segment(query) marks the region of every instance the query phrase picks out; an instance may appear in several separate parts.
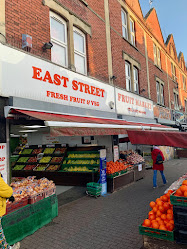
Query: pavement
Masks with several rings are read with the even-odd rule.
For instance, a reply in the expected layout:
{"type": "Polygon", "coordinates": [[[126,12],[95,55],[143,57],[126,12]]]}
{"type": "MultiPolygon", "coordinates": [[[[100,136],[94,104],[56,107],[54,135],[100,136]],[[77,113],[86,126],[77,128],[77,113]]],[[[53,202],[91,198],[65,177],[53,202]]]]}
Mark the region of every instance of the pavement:
{"type": "MultiPolygon", "coordinates": [[[[63,193],[65,197],[64,201],[61,195],[60,198],[59,215],[52,222],[38,230],[32,235],[27,237],[21,241],[21,249],[115,249],[140,249],[143,245],[142,237],[138,231],[138,227],[146,217],[150,209],[149,205],[150,201],[154,200],[164,193],[164,192],[174,181],[187,172],[187,159],[174,159],[165,163],[165,176],[168,181],[168,185],[163,185],[160,174],[158,172],[157,180],[158,188],[154,189],[152,187],[152,170],[146,170],[146,174],[145,178],[140,180],[104,197],[95,198],[84,195],[84,189],[79,189],[78,194],[74,195],[68,200],[68,191],[63,193]]],[[[70,196],[73,192],[69,192],[70,196]]]]}

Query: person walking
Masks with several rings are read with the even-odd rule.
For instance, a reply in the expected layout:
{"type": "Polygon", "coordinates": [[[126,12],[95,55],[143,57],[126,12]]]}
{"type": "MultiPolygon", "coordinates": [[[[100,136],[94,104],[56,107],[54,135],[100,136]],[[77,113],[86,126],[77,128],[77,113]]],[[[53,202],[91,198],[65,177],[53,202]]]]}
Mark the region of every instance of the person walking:
{"type": "Polygon", "coordinates": [[[153,188],[157,188],[157,171],[159,170],[161,174],[164,185],[165,183],[166,185],[167,181],[166,179],[163,170],[164,172],[164,167],[163,163],[165,159],[163,154],[161,150],[158,147],[154,146],[153,145],[153,149],[151,153],[152,158],[153,162],[153,188]]]}
{"type": "Polygon", "coordinates": [[[6,200],[8,199],[13,202],[14,201],[14,197],[12,196],[13,192],[12,188],[7,184],[5,182],[3,179],[1,173],[0,176],[0,248],[5,249],[18,249],[20,248],[20,244],[19,242],[15,244],[12,246],[8,245],[8,244],[5,237],[1,223],[2,217],[6,212],[6,200]]]}

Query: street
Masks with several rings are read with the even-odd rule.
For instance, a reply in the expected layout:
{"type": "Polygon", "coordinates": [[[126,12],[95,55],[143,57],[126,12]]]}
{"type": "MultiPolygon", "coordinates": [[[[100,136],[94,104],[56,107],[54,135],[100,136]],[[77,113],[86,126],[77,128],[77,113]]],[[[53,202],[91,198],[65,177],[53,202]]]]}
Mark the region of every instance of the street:
{"type": "Polygon", "coordinates": [[[30,236],[21,241],[21,249],[102,249],[140,249],[143,245],[141,236],[138,231],[138,225],[140,225],[146,217],[150,209],[149,204],[150,201],[154,200],[164,193],[167,187],[185,173],[187,172],[187,159],[175,159],[165,163],[165,176],[169,183],[165,186],[163,185],[160,174],[158,172],[157,181],[159,187],[156,189],[152,189],[152,170],[146,170],[146,177],[119,190],[112,194],[109,194],[105,197],[94,198],[85,195],[85,196],[74,201],[66,204],[59,207],[59,215],[53,221],[30,236]]]}

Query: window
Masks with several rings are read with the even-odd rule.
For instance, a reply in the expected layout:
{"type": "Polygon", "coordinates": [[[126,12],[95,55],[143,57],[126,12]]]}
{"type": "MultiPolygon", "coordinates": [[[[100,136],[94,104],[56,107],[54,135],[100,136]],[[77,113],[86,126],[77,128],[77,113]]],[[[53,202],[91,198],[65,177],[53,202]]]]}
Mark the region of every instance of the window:
{"type": "Polygon", "coordinates": [[[177,81],[176,73],[176,69],[175,65],[171,62],[171,67],[172,75],[172,79],[175,81],[177,81]]]}
{"type": "Polygon", "coordinates": [[[130,36],[131,42],[130,40],[131,44],[133,44],[135,47],[135,33],[134,26],[134,22],[130,17],[130,36]]]}
{"type": "Polygon", "coordinates": [[[164,84],[159,81],[156,81],[156,85],[157,99],[157,103],[163,105],[164,105],[164,84]]]}
{"type": "Polygon", "coordinates": [[[129,63],[127,62],[125,62],[125,67],[126,81],[126,89],[127,91],[131,91],[131,67],[129,63]]]}
{"type": "Polygon", "coordinates": [[[133,67],[134,82],[134,92],[139,93],[139,89],[138,76],[138,69],[135,67],[133,67]]]}
{"type": "Polygon", "coordinates": [[[174,109],[179,110],[179,106],[178,95],[177,93],[174,93],[174,109]]]}
{"type": "Polygon", "coordinates": [[[51,50],[51,60],[56,63],[61,65],[67,67],[67,60],[68,62],[67,55],[67,25],[65,21],[54,13],[51,13],[50,16],[50,27],[51,41],[53,44],[53,46],[51,50]]]}
{"type": "Polygon", "coordinates": [[[86,49],[85,38],[85,34],[76,28],[74,26],[74,63],[76,70],[76,72],[83,73],[81,74],[85,74],[87,73],[86,56],[86,49]]]}
{"type": "Polygon", "coordinates": [[[154,59],[154,64],[158,66],[160,68],[161,68],[161,64],[160,49],[154,44],[153,43],[153,47],[154,59]]]}
{"type": "Polygon", "coordinates": [[[184,90],[186,90],[186,80],[184,75],[182,75],[183,87],[184,90]]]}
{"type": "Polygon", "coordinates": [[[124,38],[127,39],[128,39],[128,35],[127,20],[127,13],[123,10],[121,11],[122,23],[122,33],[124,38]]]}

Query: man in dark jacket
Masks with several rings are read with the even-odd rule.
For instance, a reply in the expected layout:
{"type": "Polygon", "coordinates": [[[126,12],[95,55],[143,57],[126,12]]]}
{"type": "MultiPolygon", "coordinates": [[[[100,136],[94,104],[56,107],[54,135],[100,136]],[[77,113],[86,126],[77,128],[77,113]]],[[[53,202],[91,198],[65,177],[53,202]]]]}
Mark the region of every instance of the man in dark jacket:
{"type": "Polygon", "coordinates": [[[154,146],[153,147],[153,151],[151,153],[153,161],[153,172],[154,170],[153,177],[153,188],[156,188],[157,186],[157,171],[159,170],[161,174],[164,185],[165,184],[167,183],[164,173],[163,174],[164,168],[163,163],[164,161],[165,160],[164,156],[162,152],[158,147],[154,146]],[[159,163],[158,160],[158,154],[161,160],[162,158],[161,162],[162,160],[163,162],[159,163]]]}

